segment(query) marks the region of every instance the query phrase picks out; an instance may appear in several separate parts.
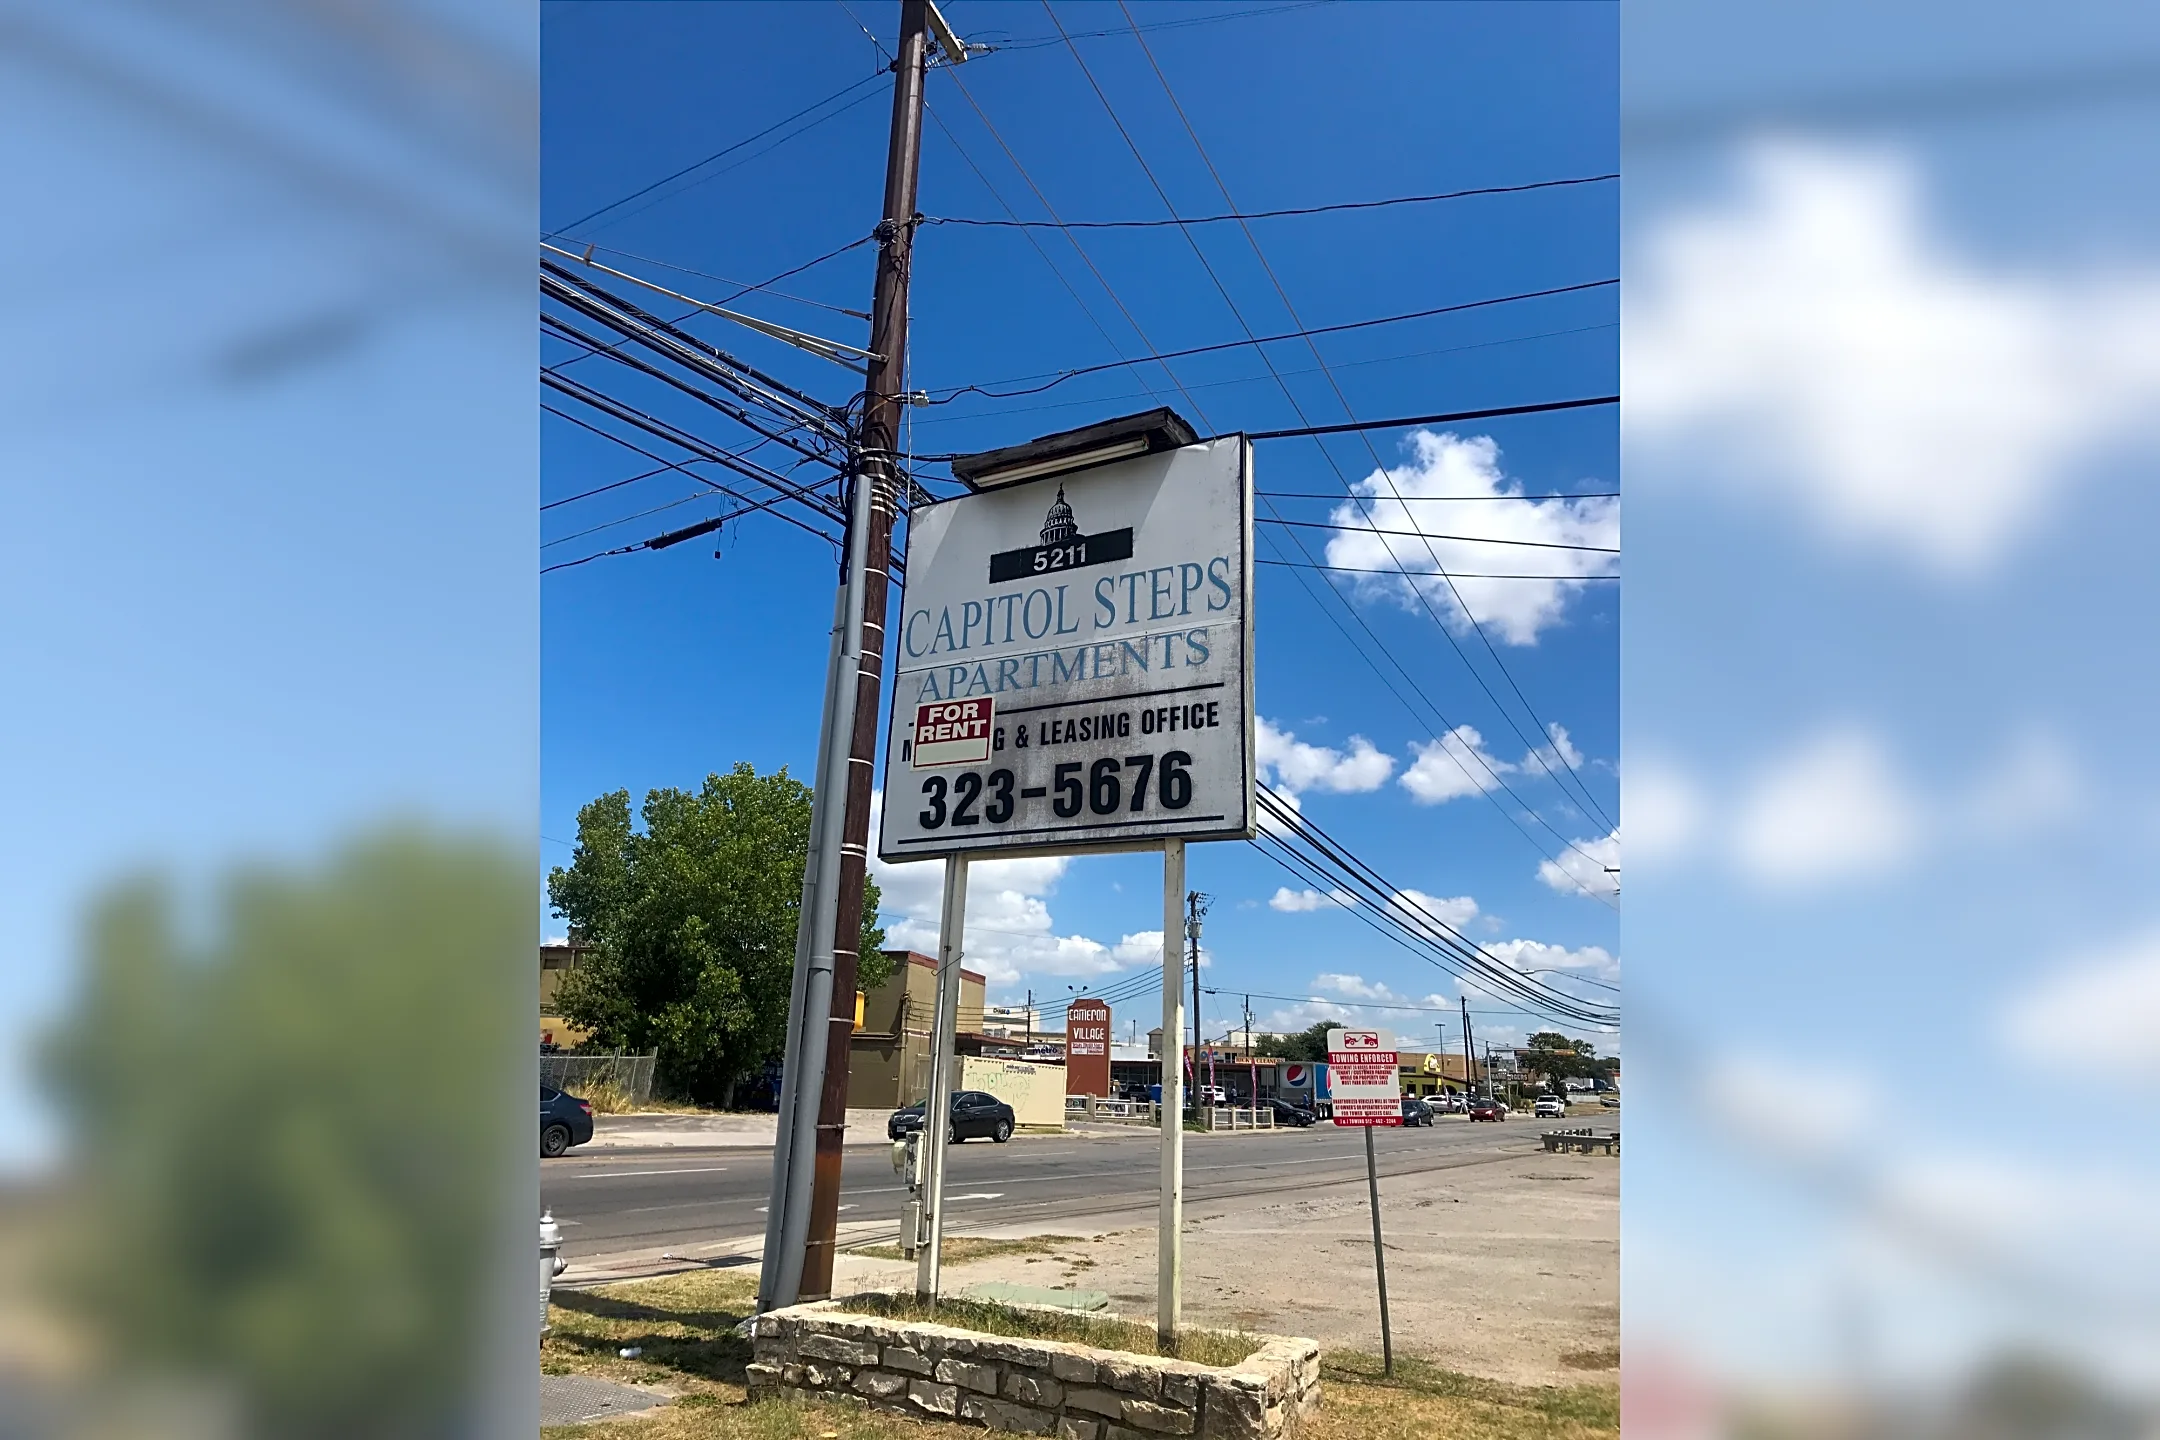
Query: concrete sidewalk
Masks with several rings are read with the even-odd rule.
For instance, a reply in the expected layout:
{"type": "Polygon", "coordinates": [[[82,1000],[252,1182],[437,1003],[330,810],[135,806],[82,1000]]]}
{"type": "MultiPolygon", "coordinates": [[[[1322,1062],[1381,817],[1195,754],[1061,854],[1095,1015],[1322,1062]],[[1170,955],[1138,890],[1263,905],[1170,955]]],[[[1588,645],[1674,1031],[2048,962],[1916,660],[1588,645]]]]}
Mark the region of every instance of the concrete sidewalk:
{"type": "MultiPolygon", "coordinates": [[[[637,1113],[595,1116],[595,1137],[580,1150],[678,1147],[691,1148],[739,1147],[771,1149],[775,1138],[774,1114],[702,1113],[637,1113]]],[[[847,1113],[846,1145],[888,1145],[885,1126],[891,1112],[880,1109],[850,1109],[847,1113]]]]}

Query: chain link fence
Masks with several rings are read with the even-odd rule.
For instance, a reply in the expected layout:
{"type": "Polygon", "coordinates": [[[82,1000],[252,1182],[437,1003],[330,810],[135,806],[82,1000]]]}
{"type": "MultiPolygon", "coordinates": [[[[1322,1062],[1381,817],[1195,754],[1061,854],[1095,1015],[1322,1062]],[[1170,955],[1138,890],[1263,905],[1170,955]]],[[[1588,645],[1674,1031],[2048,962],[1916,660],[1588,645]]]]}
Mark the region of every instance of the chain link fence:
{"type": "Polygon", "coordinates": [[[592,1101],[599,1095],[622,1106],[641,1106],[650,1100],[658,1052],[640,1054],[612,1053],[545,1053],[540,1056],[540,1083],[592,1101]]]}

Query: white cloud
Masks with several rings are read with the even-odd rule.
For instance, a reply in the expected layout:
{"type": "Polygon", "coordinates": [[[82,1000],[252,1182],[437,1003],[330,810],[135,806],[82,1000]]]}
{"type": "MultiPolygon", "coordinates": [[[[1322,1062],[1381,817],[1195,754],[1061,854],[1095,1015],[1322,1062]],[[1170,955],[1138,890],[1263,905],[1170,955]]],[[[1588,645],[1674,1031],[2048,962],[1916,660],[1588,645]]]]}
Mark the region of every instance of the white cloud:
{"type": "Polygon", "coordinates": [[[2160,1080],[2160,1050],[2154,1047],[2154,1036],[2160,1033],[2160,926],[2139,935],[2075,957],[1999,1010],[1995,1028],[1998,1041],[2010,1057],[2032,1063],[2060,1064],[2071,1058],[2104,1056],[2111,1073],[2120,1080],[2160,1080]]]}
{"type": "Polygon", "coordinates": [[[1601,896],[1618,895],[1620,886],[1620,839],[1617,827],[1602,839],[1578,839],[1560,851],[1557,859],[1541,860],[1537,875],[1547,886],[1562,893],[1601,896]]]}
{"type": "Polygon", "coordinates": [[[1522,972],[1557,970],[1571,972],[1579,971],[1593,978],[1610,982],[1618,980],[1619,960],[1601,946],[1592,945],[1571,949],[1564,946],[1529,939],[1513,939],[1485,944],[1482,948],[1504,964],[1522,972]]]}
{"type": "MultiPolygon", "coordinates": [[[[1149,966],[1160,962],[1161,931],[1135,932],[1111,946],[1082,934],[1059,934],[1047,902],[1071,862],[1065,856],[1003,860],[977,860],[970,864],[963,963],[983,974],[993,992],[1032,976],[1106,976],[1135,965],[1149,966]]],[[[890,865],[877,858],[877,827],[881,819],[881,798],[874,795],[869,865],[872,877],[879,885],[888,946],[936,954],[945,867],[937,860],[890,865]]]]}
{"type": "Polygon", "coordinates": [[[1336,973],[1322,973],[1315,976],[1313,983],[1316,988],[1355,999],[1382,1000],[1389,998],[1390,993],[1385,986],[1377,986],[1356,975],[1336,973]]]}
{"type": "Polygon", "coordinates": [[[1897,155],[1781,139],[1748,150],[1734,196],[1666,220],[1635,253],[1643,258],[1629,270],[1623,347],[1629,444],[1690,445],[1702,473],[1793,505],[1834,537],[1888,545],[1943,573],[1976,572],[2003,556],[2087,455],[2152,428],[2160,393],[2160,278],[2145,270],[2064,279],[1986,266],[1949,248],[1930,215],[1913,162],[1897,155]]]}
{"type": "Polygon", "coordinates": [[[1536,765],[1556,777],[1560,771],[1578,769],[1582,766],[1584,757],[1571,741],[1565,728],[1557,722],[1548,722],[1547,729],[1550,744],[1534,749],[1528,754],[1521,768],[1527,770],[1536,765]]]}
{"type": "Polygon", "coordinates": [[[1302,913],[1328,908],[1347,908],[1355,904],[1354,898],[1339,888],[1334,888],[1325,893],[1309,888],[1294,891],[1287,887],[1279,887],[1267,903],[1271,909],[1287,913],[1302,913]]]}
{"type": "Polygon", "coordinates": [[[1743,798],[1733,828],[1733,853],[1744,874],[1769,888],[1794,889],[1888,874],[1909,861],[1922,843],[1927,823],[1921,805],[1908,791],[1875,735],[1853,727],[1825,730],[1761,774],[1743,798]]]}
{"type": "Polygon", "coordinates": [[[1256,758],[1263,777],[1279,790],[1291,794],[1306,790],[1358,793],[1374,791],[1387,782],[1396,764],[1394,758],[1380,751],[1365,737],[1352,735],[1347,752],[1297,741],[1294,735],[1259,716],[1255,740],[1256,758]]]}
{"type": "Polygon", "coordinates": [[[1487,754],[1481,734],[1473,727],[1464,723],[1433,741],[1412,743],[1417,759],[1402,776],[1399,783],[1421,804],[1437,804],[1498,789],[1502,783],[1499,776],[1514,772],[1518,767],[1487,754]]]}
{"type": "Polygon", "coordinates": [[[1405,888],[1395,892],[1388,907],[1406,924],[1427,934],[1439,933],[1434,922],[1458,931],[1478,915],[1479,908],[1475,900],[1468,896],[1445,898],[1433,896],[1412,888],[1405,888]]]}
{"type": "MultiPolygon", "coordinates": [[[[1622,791],[1636,860],[1668,861],[1700,848],[1733,866],[1743,877],[1776,891],[1874,880],[1931,852],[2035,840],[2078,816],[2091,799],[2091,788],[2071,750],[2057,737],[2039,728],[2019,732],[1963,780],[1927,787],[1901,776],[1880,736],[1855,724],[1833,725],[1764,760],[1742,784],[1721,789],[1706,785],[1667,758],[1630,757],[1622,791]]],[[[1539,873],[1557,888],[1567,888],[1567,871],[1548,862],[1539,873]]]]}
{"type": "Polygon", "coordinates": [[[1524,501],[1521,485],[1510,485],[1500,470],[1498,445],[1491,439],[1420,430],[1407,437],[1415,456],[1409,465],[1376,471],[1351,487],[1355,497],[1333,509],[1331,523],[1344,527],[1326,546],[1328,564],[1358,571],[1405,571],[1416,578],[1368,573],[1354,577],[1359,593],[1387,596],[1418,612],[1428,603],[1455,629],[1470,628],[1462,606],[1491,634],[1512,645],[1533,645],[1542,630],[1561,621],[1568,597],[1584,588],[1583,577],[1612,574],[1618,557],[1589,550],[1470,543],[1436,536],[1461,536],[1611,548],[1619,545],[1619,502],[1609,499],[1524,501]],[[1559,577],[1531,580],[1472,578],[1485,572],[1559,577]],[[1452,585],[1437,572],[1458,574],[1452,585]],[[1419,503],[1445,495],[1448,503],[1419,503]]]}
{"type": "Polygon", "coordinates": [[[1653,863],[1683,855],[1707,827],[1709,803],[1698,784],[1680,767],[1660,757],[1631,754],[1624,767],[1621,789],[1622,813],[1637,864],[1653,863]]]}

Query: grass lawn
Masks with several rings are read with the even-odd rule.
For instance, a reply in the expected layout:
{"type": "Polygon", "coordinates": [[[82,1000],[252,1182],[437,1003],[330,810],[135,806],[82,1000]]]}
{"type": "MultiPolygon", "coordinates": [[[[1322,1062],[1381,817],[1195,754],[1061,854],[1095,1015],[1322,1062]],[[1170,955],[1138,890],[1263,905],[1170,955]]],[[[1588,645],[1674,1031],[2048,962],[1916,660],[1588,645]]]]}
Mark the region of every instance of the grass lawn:
{"type": "MultiPolygon", "coordinates": [[[[582,1291],[557,1290],[541,1368],[668,1388],[681,1397],[652,1418],[548,1429],[551,1440],[956,1440],[984,1435],[979,1427],[917,1422],[813,1402],[745,1403],[744,1373],[751,1347],[732,1328],[750,1313],[756,1276],[744,1271],[703,1271],[582,1291]],[[625,1346],[642,1350],[633,1360],[618,1355],[625,1346]]],[[[1526,1387],[1488,1381],[1399,1357],[1393,1381],[1381,1380],[1379,1358],[1354,1352],[1329,1352],[1323,1356],[1323,1402],[1303,1433],[1304,1440],[1368,1440],[1443,1435],[1462,1440],[1618,1440],[1618,1387],[1610,1382],[1557,1387],[1526,1387]]]]}

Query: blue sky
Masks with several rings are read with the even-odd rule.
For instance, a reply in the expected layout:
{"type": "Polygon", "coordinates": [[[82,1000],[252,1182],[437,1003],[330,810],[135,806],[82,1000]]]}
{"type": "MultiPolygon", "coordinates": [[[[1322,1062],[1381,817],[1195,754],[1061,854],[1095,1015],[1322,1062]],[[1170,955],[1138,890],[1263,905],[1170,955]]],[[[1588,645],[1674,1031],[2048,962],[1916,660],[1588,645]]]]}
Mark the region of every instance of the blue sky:
{"type": "Polygon", "coordinates": [[[1631,512],[1623,717],[1627,736],[1630,1144],[1624,1218],[1626,1349],[1769,1386],[1952,1379],[2006,1351],[2038,1348],[2151,1393],[2159,1375],[2151,1155],[2113,1142],[2148,1109],[2160,1019],[2160,927],[2149,874],[2160,796],[2148,735],[2160,700],[2152,665],[2155,397],[2160,394],[2160,266],[2153,189],[2119,180],[2153,151],[2154,92],[2107,83],[2124,56],[2153,56],[2160,34],[2150,7],[1716,6],[1632,6],[1625,122],[1709,113],[1710,122],[1627,146],[1625,452],[1631,512]]]}
{"type": "MultiPolygon", "coordinates": [[[[1503,676],[1444,594],[1263,566],[1256,582],[1258,693],[1275,783],[1398,886],[1454,902],[1465,932],[1520,964],[1617,980],[1617,910],[1549,867],[1567,857],[1602,891],[1611,825],[1574,807],[1527,750],[1553,743],[1513,698],[1510,676],[1540,720],[1560,726],[1597,807],[1617,816],[1617,582],[1490,581],[1463,590],[1506,663],[1503,676]],[[1445,718],[1458,749],[1475,743],[1520,799],[1468,786],[1429,710],[1408,708],[1345,644],[1315,596],[1330,577],[1445,718]]],[[[750,7],[550,5],[544,12],[543,225],[610,249],[595,257],[709,300],[866,235],[877,218],[890,96],[886,86],[764,154],[765,140],[586,226],[568,222],[872,74],[873,42],[840,4],[750,7]]],[[[1616,18],[1608,6],[1314,7],[1147,33],[1148,42],[1239,207],[1251,210],[1597,175],[1616,169],[1616,18]]],[[[578,805],[607,789],[689,785],[739,760],[804,773],[811,759],[834,556],[818,539],[756,519],[711,543],[596,561],[543,578],[543,859],[566,863],[578,805]]],[[[1256,224],[1267,259],[1305,323],[1320,326],[1617,275],[1618,186],[1605,184],[1256,224]]],[[[996,217],[1005,213],[972,164],[1024,219],[1044,212],[954,80],[960,82],[1062,219],[1161,218],[1164,208],[1077,65],[1041,8],[955,3],[946,13],[965,36],[1012,46],[931,78],[920,206],[925,216],[996,217]]],[[[931,391],[1145,354],[1131,326],[1061,235],[1036,232],[1086,310],[1019,231],[927,224],[916,251],[910,386],[931,391]]],[[[1350,333],[1320,342],[1352,415],[1371,419],[1612,392],[1617,370],[1617,298],[1606,288],[1350,333]]],[[[1323,1013],[1298,996],[1453,1005],[1456,983],[1334,907],[1276,893],[1304,888],[1250,846],[1194,847],[1190,883],[1217,897],[1207,930],[1209,984],[1254,993],[1257,1022],[1302,1023],[1323,1013]]],[[[978,868],[971,892],[970,953],[992,973],[992,1000],[1050,995],[1146,967],[1159,918],[1158,861],[1131,856],[978,868]]],[[[1616,416],[1603,409],[1490,422],[1417,442],[1406,431],[1259,446],[1257,488],[1339,498],[1384,460],[1407,493],[1617,492],[1616,416]]],[[[1178,362],[1181,397],[1157,368],[1103,371],[1026,400],[965,399],[916,411],[908,445],[922,454],[986,448],[1158,403],[1150,388],[1209,433],[1300,423],[1249,348],[1178,362]]],[[[1089,233],[1085,251],[1158,351],[1238,338],[1239,323],[1177,230],[1089,233]]],[[[1182,214],[1217,213],[1223,202],[1131,35],[1077,39],[1089,67],[1182,214]]],[[[713,512],[702,498],[575,539],[574,533],[691,495],[693,483],[663,475],[543,515],[546,564],[636,540],[713,512]]],[[[1416,506],[1429,532],[1617,544],[1616,500],[1416,506]]],[[[544,415],[543,496],[552,501],[637,473],[652,462],[544,415]]],[[[1261,334],[1296,328],[1235,226],[1215,226],[1200,242],[1245,319],[1261,334]]],[[[1444,546],[1448,567],[1543,575],[1606,573],[1612,557],[1528,546],[1444,546]]],[[[821,396],[846,398],[851,377],[821,360],[699,322],[715,341],[821,396]]],[[[784,282],[789,296],[860,310],[869,298],[872,251],[866,246],[784,282]]],[[[932,867],[884,875],[894,938],[927,947],[935,927],[932,867]]],[[[587,360],[570,372],[722,441],[728,429],[637,377],[587,360]]],[[[1274,361],[1314,424],[1346,418],[1303,345],[1276,345],[1274,361]]],[[[859,345],[861,321],[811,305],[758,296],[742,308],[859,345]]],[[[1540,1028],[1473,995],[1481,1039],[1540,1028]]],[[[1060,6],[1071,32],[1123,28],[1115,5],[1060,6]]],[[[1372,565],[1377,541],[1339,533],[1334,564],[1372,565]]],[[[1335,501],[1280,498],[1279,515],[1327,521],[1335,501]]],[[[1354,1012],[1428,1037],[1437,1014],[1354,1012]]],[[[854,7],[888,43],[897,6],[854,7]]],[[[1141,12],[1148,25],[1207,12],[1162,4],[1141,12]]],[[[1208,998],[1206,1024],[1226,1027],[1236,1002],[1208,998]]],[[[1317,560],[1328,534],[1301,532],[1317,560]]]]}

